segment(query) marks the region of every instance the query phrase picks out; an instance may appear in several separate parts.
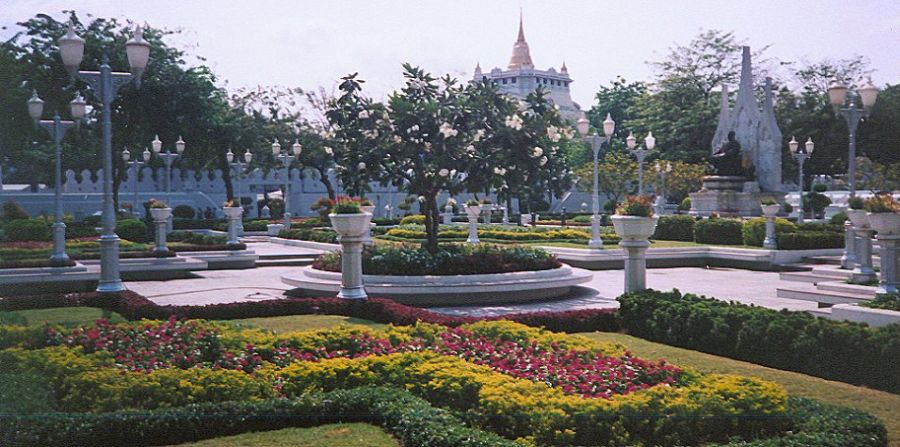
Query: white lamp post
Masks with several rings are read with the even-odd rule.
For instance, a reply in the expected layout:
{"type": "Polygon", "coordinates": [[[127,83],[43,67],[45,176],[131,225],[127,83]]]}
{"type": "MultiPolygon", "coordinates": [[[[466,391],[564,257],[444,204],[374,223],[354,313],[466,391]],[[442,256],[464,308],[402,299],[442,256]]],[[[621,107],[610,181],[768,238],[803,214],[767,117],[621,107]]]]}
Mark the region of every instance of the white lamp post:
{"type": "Polygon", "coordinates": [[[805,150],[801,151],[799,149],[799,144],[792,135],[792,140],[788,143],[791,154],[797,160],[799,169],[799,181],[800,197],[798,223],[802,223],[804,218],[803,194],[804,188],[804,165],[806,161],[811,155],[814,149],[814,144],[810,137],[805,144],[805,150]]]}
{"type": "Polygon", "coordinates": [[[119,274],[119,239],[115,232],[116,216],[113,202],[111,102],[115,99],[119,88],[133,79],[138,85],[149,60],[150,44],[143,39],[143,30],[141,26],[136,27],[133,37],[125,44],[131,73],[113,72],[108,61],[108,57],[104,52],[99,71],[80,71],[79,67],[82,61],[84,52],[84,40],[75,34],[74,25],[70,21],[66,35],[58,41],[62,61],[71,75],[80,78],[91,86],[91,91],[101,104],[103,175],[103,210],[102,214],[103,230],[100,240],[101,248],[101,271],[97,291],[103,293],[116,293],[126,290],[119,274]]]}
{"type": "Polygon", "coordinates": [[[84,119],[86,111],[86,103],[79,92],[70,103],[70,112],[74,121],[61,120],[59,114],[55,113],[52,120],[40,120],[43,113],[44,101],[39,98],[35,90],[32,96],[27,102],[28,111],[36,126],[45,129],[50,135],[54,142],[55,156],[55,172],[54,195],[55,220],[53,226],[53,252],[50,258],[51,262],[56,265],[63,265],[69,262],[69,258],[65,251],[65,238],[66,226],[63,220],[61,167],[61,142],[70,128],[77,126],[80,121],[84,119]]]}
{"type": "Polygon", "coordinates": [[[650,131],[645,139],[645,147],[641,148],[636,145],[636,139],[631,132],[626,139],[626,144],[629,150],[631,150],[636,156],[639,166],[639,182],[638,195],[643,194],[643,164],[645,159],[654,148],[655,146],[655,139],[650,131]]]}
{"type": "Polygon", "coordinates": [[[284,229],[290,229],[291,225],[290,220],[291,216],[289,204],[290,190],[290,164],[296,159],[298,159],[302,151],[302,146],[297,139],[291,148],[293,155],[286,151],[282,152],[282,147],[276,138],[271,146],[274,158],[282,163],[285,170],[285,186],[283,194],[284,210],[284,229]]]}
{"type": "Polygon", "coordinates": [[[153,152],[163,159],[166,171],[165,188],[167,199],[171,191],[171,167],[175,160],[182,155],[185,149],[186,144],[180,135],[179,138],[175,143],[176,152],[172,153],[168,147],[165,152],[161,152],[163,144],[157,134],[151,144],[153,152]]]}
{"type": "Polygon", "coordinates": [[[596,134],[592,135],[588,135],[590,124],[583,113],[576,123],[576,127],[583,141],[587,141],[591,146],[593,154],[593,177],[592,202],[591,238],[588,244],[589,248],[598,249],[603,248],[603,244],[600,234],[600,218],[599,213],[600,209],[599,200],[598,173],[598,161],[599,151],[602,145],[609,142],[615,128],[615,124],[609,113],[603,123],[603,128],[604,136],[602,137],[596,134]]]}
{"type": "Polygon", "coordinates": [[[136,160],[130,161],[131,155],[127,148],[122,151],[122,159],[128,166],[131,173],[134,199],[133,197],[133,207],[132,211],[135,216],[140,217],[139,204],[138,179],[139,169],[150,160],[151,154],[149,150],[145,149],[142,154],[143,160],[136,160]]]}
{"type": "MultiPolygon", "coordinates": [[[[227,161],[230,167],[236,171],[236,183],[235,187],[236,191],[234,194],[238,201],[238,205],[242,207],[241,197],[242,191],[241,184],[241,180],[245,167],[251,163],[252,159],[252,154],[249,149],[243,154],[243,163],[239,157],[236,162],[235,160],[234,154],[230,148],[226,154],[227,161]]],[[[238,235],[243,235],[244,230],[243,225],[243,219],[241,219],[238,224],[238,235]]]]}
{"type": "Polygon", "coordinates": [[[860,120],[868,117],[877,99],[878,89],[869,78],[867,83],[854,94],[848,95],[848,88],[842,84],[839,80],[835,79],[828,88],[829,99],[837,114],[843,117],[847,124],[849,132],[848,179],[847,183],[851,197],[855,197],[856,145],[856,133],[860,120]],[[857,106],[857,95],[862,103],[862,109],[857,106]],[[849,102],[846,107],[844,105],[849,95],[849,102]]]}

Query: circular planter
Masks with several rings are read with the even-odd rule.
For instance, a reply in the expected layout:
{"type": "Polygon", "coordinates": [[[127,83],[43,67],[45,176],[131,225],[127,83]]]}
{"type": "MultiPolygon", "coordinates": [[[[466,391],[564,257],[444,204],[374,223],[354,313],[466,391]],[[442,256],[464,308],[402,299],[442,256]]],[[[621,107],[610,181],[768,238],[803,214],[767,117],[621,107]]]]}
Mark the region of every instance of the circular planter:
{"type": "Polygon", "coordinates": [[[867,213],[867,219],[868,223],[872,229],[876,231],[879,235],[890,236],[900,235],[900,213],[867,213]]]}
{"type": "Polygon", "coordinates": [[[239,206],[237,207],[223,207],[223,212],[226,217],[230,219],[238,219],[242,217],[243,213],[243,208],[239,206]]]}
{"type": "Polygon", "coordinates": [[[172,214],[172,209],[167,207],[168,208],[150,208],[150,212],[152,217],[154,221],[161,221],[168,220],[172,214]]]}
{"type": "MultiPolygon", "coordinates": [[[[362,275],[368,295],[389,298],[405,304],[420,306],[447,306],[478,305],[498,303],[523,302],[559,297],[569,294],[572,287],[590,280],[593,274],[589,271],[565,266],[554,269],[490,274],[409,276],[397,275],[362,275]]],[[[282,282],[318,296],[337,293],[341,284],[341,273],[317,270],[308,265],[297,272],[282,277],[282,282]]]]}
{"type": "Polygon", "coordinates": [[[632,216],[613,215],[611,218],[615,232],[622,240],[636,241],[649,239],[655,231],[658,220],[657,216],[650,217],[632,216]]]}
{"type": "Polygon", "coordinates": [[[771,205],[761,205],[762,212],[765,217],[775,217],[779,210],[780,210],[781,206],[777,204],[771,205]]]}
{"type": "Polygon", "coordinates": [[[329,218],[335,231],[342,237],[360,237],[364,235],[369,227],[369,223],[371,219],[372,215],[368,213],[358,213],[354,214],[329,214],[329,218]]]}
{"type": "Polygon", "coordinates": [[[848,209],[847,215],[854,227],[859,228],[867,227],[868,223],[867,214],[865,210],[848,209]]]}

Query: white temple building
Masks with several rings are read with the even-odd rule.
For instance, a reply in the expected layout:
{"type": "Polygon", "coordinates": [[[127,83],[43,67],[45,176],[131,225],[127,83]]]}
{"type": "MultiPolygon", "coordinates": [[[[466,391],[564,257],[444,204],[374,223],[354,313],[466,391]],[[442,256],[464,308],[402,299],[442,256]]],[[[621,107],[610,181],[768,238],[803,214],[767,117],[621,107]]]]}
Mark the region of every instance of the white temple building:
{"type": "Polygon", "coordinates": [[[518,35],[513,47],[513,53],[505,70],[496,67],[487,72],[483,72],[480,63],[476,65],[473,78],[474,83],[484,80],[492,81],[501,92],[523,100],[540,85],[547,91],[550,102],[558,106],[563,117],[574,122],[580,115],[580,106],[573,101],[570,94],[570,85],[573,81],[564,62],[558,71],[552,67],[545,70],[536,69],[531,57],[529,46],[525,38],[522,18],[520,14],[518,35]]]}

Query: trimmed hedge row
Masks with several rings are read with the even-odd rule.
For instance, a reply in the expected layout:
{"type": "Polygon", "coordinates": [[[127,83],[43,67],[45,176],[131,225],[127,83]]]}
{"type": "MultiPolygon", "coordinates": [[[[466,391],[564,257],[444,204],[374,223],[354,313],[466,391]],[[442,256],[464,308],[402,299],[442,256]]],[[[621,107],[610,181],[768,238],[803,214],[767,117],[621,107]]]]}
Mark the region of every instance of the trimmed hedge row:
{"type": "Polygon", "coordinates": [[[894,393],[900,393],[900,324],[895,324],[880,328],[870,328],[862,324],[835,321],[816,317],[804,312],[779,311],[733,303],[677,292],[647,291],[620,295],[618,316],[623,328],[631,335],[663,343],[834,380],[871,387],[894,393]]]}
{"type": "Polygon", "coordinates": [[[660,216],[658,222],[655,232],[651,239],[658,240],[685,241],[689,242],[694,241],[694,228],[697,221],[694,217],[686,215],[672,215],[670,216],[660,216]]]}
{"type": "Polygon", "coordinates": [[[700,243],[727,245],[743,245],[743,224],[740,219],[720,218],[711,218],[697,221],[694,226],[694,238],[695,242],[700,243]]]}
{"type": "Polygon", "coordinates": [[[786,250],[824,249],[833,248],[844,248],[844,234],[828,231],[807,232],[785,233],[777,235],[777,244],[779,249],[786,250]]]}
{"type": "Polygon", "coordinates": [[[309,394],[293,399],[278,399],[250,402],[209,403],[149,411],[126,411],[111,413],[54,413],[29,416],[0,415],[0,445],[15,446],[35,445],[50,446],[94,445],[148,446],[177,444],[249,432],[318,425],[336,422],[369,422],[379,425],[405,445],[428,447],[512,447],[520,445],[489,432],[467,427],[448,411],[433,407],[426,401],[401,390],[389,388],[359,388],[309,394]]]}
{"type": "Polygon", "coordinates": [[[173,315],[179,318],[219,320],[311,314],[338,315],[406,326],[413,325],[418,321],[455,327],[460,325],[483,320],[508,320],[534,327],[543,327],[554,332],[568,332],[615,331],[619,329],[614,309],[587,309],[555,312],[547,311],[522,313],[488,317],[463,317],[446,315],[419,308],[403,305],[387,299],[371,298],[366,302],[361,303],[333,298],[291,298],[253,302],[240,302],[199,306],[161,306],[132,291],[125,291],[117,298],[106,297],[96,293],[53,294],[9,297],[0,298],[0,311],[12,311],[29,309],[79,306],[96,307],[115,312],[130,320],[149,319],[165,319],[173,315]]]}

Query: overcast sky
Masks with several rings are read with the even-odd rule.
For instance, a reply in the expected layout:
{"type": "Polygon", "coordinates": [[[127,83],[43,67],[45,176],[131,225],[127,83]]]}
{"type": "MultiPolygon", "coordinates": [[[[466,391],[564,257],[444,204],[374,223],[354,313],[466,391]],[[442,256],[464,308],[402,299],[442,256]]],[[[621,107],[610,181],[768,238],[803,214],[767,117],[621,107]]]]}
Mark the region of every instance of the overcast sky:
{"type": "Polygon", "coordinates": [[[537,68],[559,67],[564,60],[573,79],[572,96],[581,105],[589,105],[598,87],[621,75],[630,80],[650,80],[652,71],[645,61],[659,59],[675,43],[686,43],[702,29],[731,30],[754,47],[772,45],[767,55],[785,61],[839,59],[859,54],[870,58],[876,84],[900,83],[900,0],[741,0],[657,0],[579,1],[479,0],[312,1],[270,0],[0,0],[0,38],[7,39],[17,28],[14,24],[39,12],[63,17],[61,10],[74,9],[79,13],[135,19],[160,27],[184,30],[184,34],[170,38],[170,43],[204,57],[228,88],[263,85],[335,88],[338,77],[357,70],[365,81],[368,94],[379,99],[402,84],[401,63],[411,62],[437,74],[447,73],[468,79],[477,61],[486,69],[506,66],[516,35],[520,7],[524,12],[526,36],[537,68]]]}

